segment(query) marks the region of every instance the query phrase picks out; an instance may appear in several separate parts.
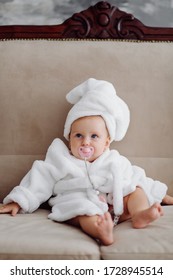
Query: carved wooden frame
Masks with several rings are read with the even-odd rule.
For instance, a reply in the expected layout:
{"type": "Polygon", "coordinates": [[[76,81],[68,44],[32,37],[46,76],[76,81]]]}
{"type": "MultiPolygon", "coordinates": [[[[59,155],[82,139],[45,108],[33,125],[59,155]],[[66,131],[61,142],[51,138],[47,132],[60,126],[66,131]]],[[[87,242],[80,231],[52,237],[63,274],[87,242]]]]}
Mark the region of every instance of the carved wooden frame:
{"type": "Polygon", "coordinates": [[[130,40],[155,41],[173,41],[173,28],[153,27],[145,25],[131,14],[125,12],[120,10],[116,7],[105,1],[101,1],[85,10],[75,14],[61,24],[57,25],[44,25],[40,26],[22,25],[0,26],[0,40],[17,39],[86,39],[96,39],[100,40],[109,39],[130,40]]]}

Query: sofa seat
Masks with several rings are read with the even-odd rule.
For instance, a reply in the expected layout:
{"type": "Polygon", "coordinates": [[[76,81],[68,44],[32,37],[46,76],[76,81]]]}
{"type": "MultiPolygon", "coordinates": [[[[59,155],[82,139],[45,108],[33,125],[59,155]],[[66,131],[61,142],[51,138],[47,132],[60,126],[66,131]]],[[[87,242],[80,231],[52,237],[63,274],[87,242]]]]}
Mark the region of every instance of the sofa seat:
{"type": "Polygon", "coordinates": [[[169,243],[172,238],[173,218],[173,206],[164,206],[164,211],[165,215],[148,227],[144,229],[135,229],[131,227],[131,220],[127,221],[120,224],[114,228],[114,237],[115,241],[113,245],[107,246],[101,246],[94,240],[88,236],[79,229],[66,224],[53,222],[47,218],[49,211],[41,208],[32,214],[19,214],[15,217],[8,215],[1,215],[0,220],[0,233],[1,231],[0,246],[1,252],[0,259],[7,259],[16,260],[20,259],[59,260],[92,260],[97,260],[101,259],[108,260],[123,260],[158,259],[173,259],[173,243],[169,243]]]}
{"type": "Polygon", "coordinates": [[[97,242],[88,236],[79,229],[75,227],[72,227],[66,224],[57,223],[47,218],[49,211],[44,209],[40,209],[31,214],[19,214],[15,217],[5,214],[0,216],[0,231],[1,235],[0,242],[0,259],[9,259],[13,260],[24,259],[31,259],[36,260],[47,259],[66,260],[74,259],[82,260],[93,259],[97,260],[100,259],[100,250],[97,242]]]}

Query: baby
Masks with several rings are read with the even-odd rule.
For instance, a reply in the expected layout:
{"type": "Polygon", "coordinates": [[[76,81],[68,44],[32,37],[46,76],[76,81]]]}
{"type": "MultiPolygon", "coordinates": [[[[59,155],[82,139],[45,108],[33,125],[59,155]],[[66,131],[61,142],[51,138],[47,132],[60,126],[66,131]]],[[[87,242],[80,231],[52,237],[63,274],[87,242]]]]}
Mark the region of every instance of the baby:
{"type": "Polygon", "coordinates": [[[114,242],[113,233],[113,228],[115,224],[131,218],[133,228],[143,228],[164,214],[160,203],[173,204],[173,198],[167,195],[167,186],[159,181],[155,181],[150,178],[146,177],[144,170],[136,166],[132,166],[128,159],[122,156],[115,150],[109,150],[111,141],[120,141],[125,135],[129,125],[130,118],[129,109],[123,100],[118,97],[112,84],[106,81],[95,80],[91,78],[78,86],[68,93],[67,100],[74,105],[69,112],[65,123],[64,136],[69,142],[69,148],[59,139],[55,139],[48,150],[44,161],[35,161],[31,169],[22,180],[19,186],[15,187],[4,200],[4,205],[0,208],[0,213],[11,213],[14,217],[19,211],[23,213],[30,213],[34,211],[45,201],[49,199],[49,203],[52,207],[52,212],[47,216],[51,219],[58,222],[66,222],[79,227],[86,233],[94,238],[99,240],[103,245],[109,245],[114,242]]]}

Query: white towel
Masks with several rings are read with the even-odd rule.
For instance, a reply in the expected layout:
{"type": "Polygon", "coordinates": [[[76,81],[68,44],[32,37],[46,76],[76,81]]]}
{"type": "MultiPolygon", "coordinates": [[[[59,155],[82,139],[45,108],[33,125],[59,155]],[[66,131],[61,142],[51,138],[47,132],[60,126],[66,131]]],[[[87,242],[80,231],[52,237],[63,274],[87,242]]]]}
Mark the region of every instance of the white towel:
{"type": "Polygon", "coordinates": [[[69,141],[69,135],[71,128],[72,123],[76,120],[82,117],[89,116],[97,115],[102,116],[105,121],[109,134],[111,141],[120,141],[125,135],[127,131],[129,125],[130,119],[130,115],[128,107],[124,101],[116,95],[116,91],[113,85],[109,82],[102,80],[98,80],[91,78],[76,87],[69,92],[66,97],[69,103],[74,104],[67,116],[64,129],[64,137],[69,141]]]}

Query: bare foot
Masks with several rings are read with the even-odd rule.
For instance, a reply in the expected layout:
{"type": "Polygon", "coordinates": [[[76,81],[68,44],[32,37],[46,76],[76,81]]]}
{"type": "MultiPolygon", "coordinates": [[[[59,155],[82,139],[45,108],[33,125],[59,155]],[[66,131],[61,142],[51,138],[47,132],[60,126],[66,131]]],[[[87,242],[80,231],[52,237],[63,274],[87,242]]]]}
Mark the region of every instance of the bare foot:
{"type": "Polygon", "coordinates": [[[110,245],[114,242],[113,237],[113,222],[111,216],[109,212],[108,212],[103,215],[104,216],[99,216],[95,224],[98,234],[98,238],[102,243],[104,245],[110,245]]]}
{"type": "Polygon", "coordinates": [[[145,210],[143,210],[135,214],[132,218],[132,224],[134,228],[144,228],[149,224],[163,215],[163,210],[160,204],[159,203],[155,203],[149,208],[145,210]]]}

